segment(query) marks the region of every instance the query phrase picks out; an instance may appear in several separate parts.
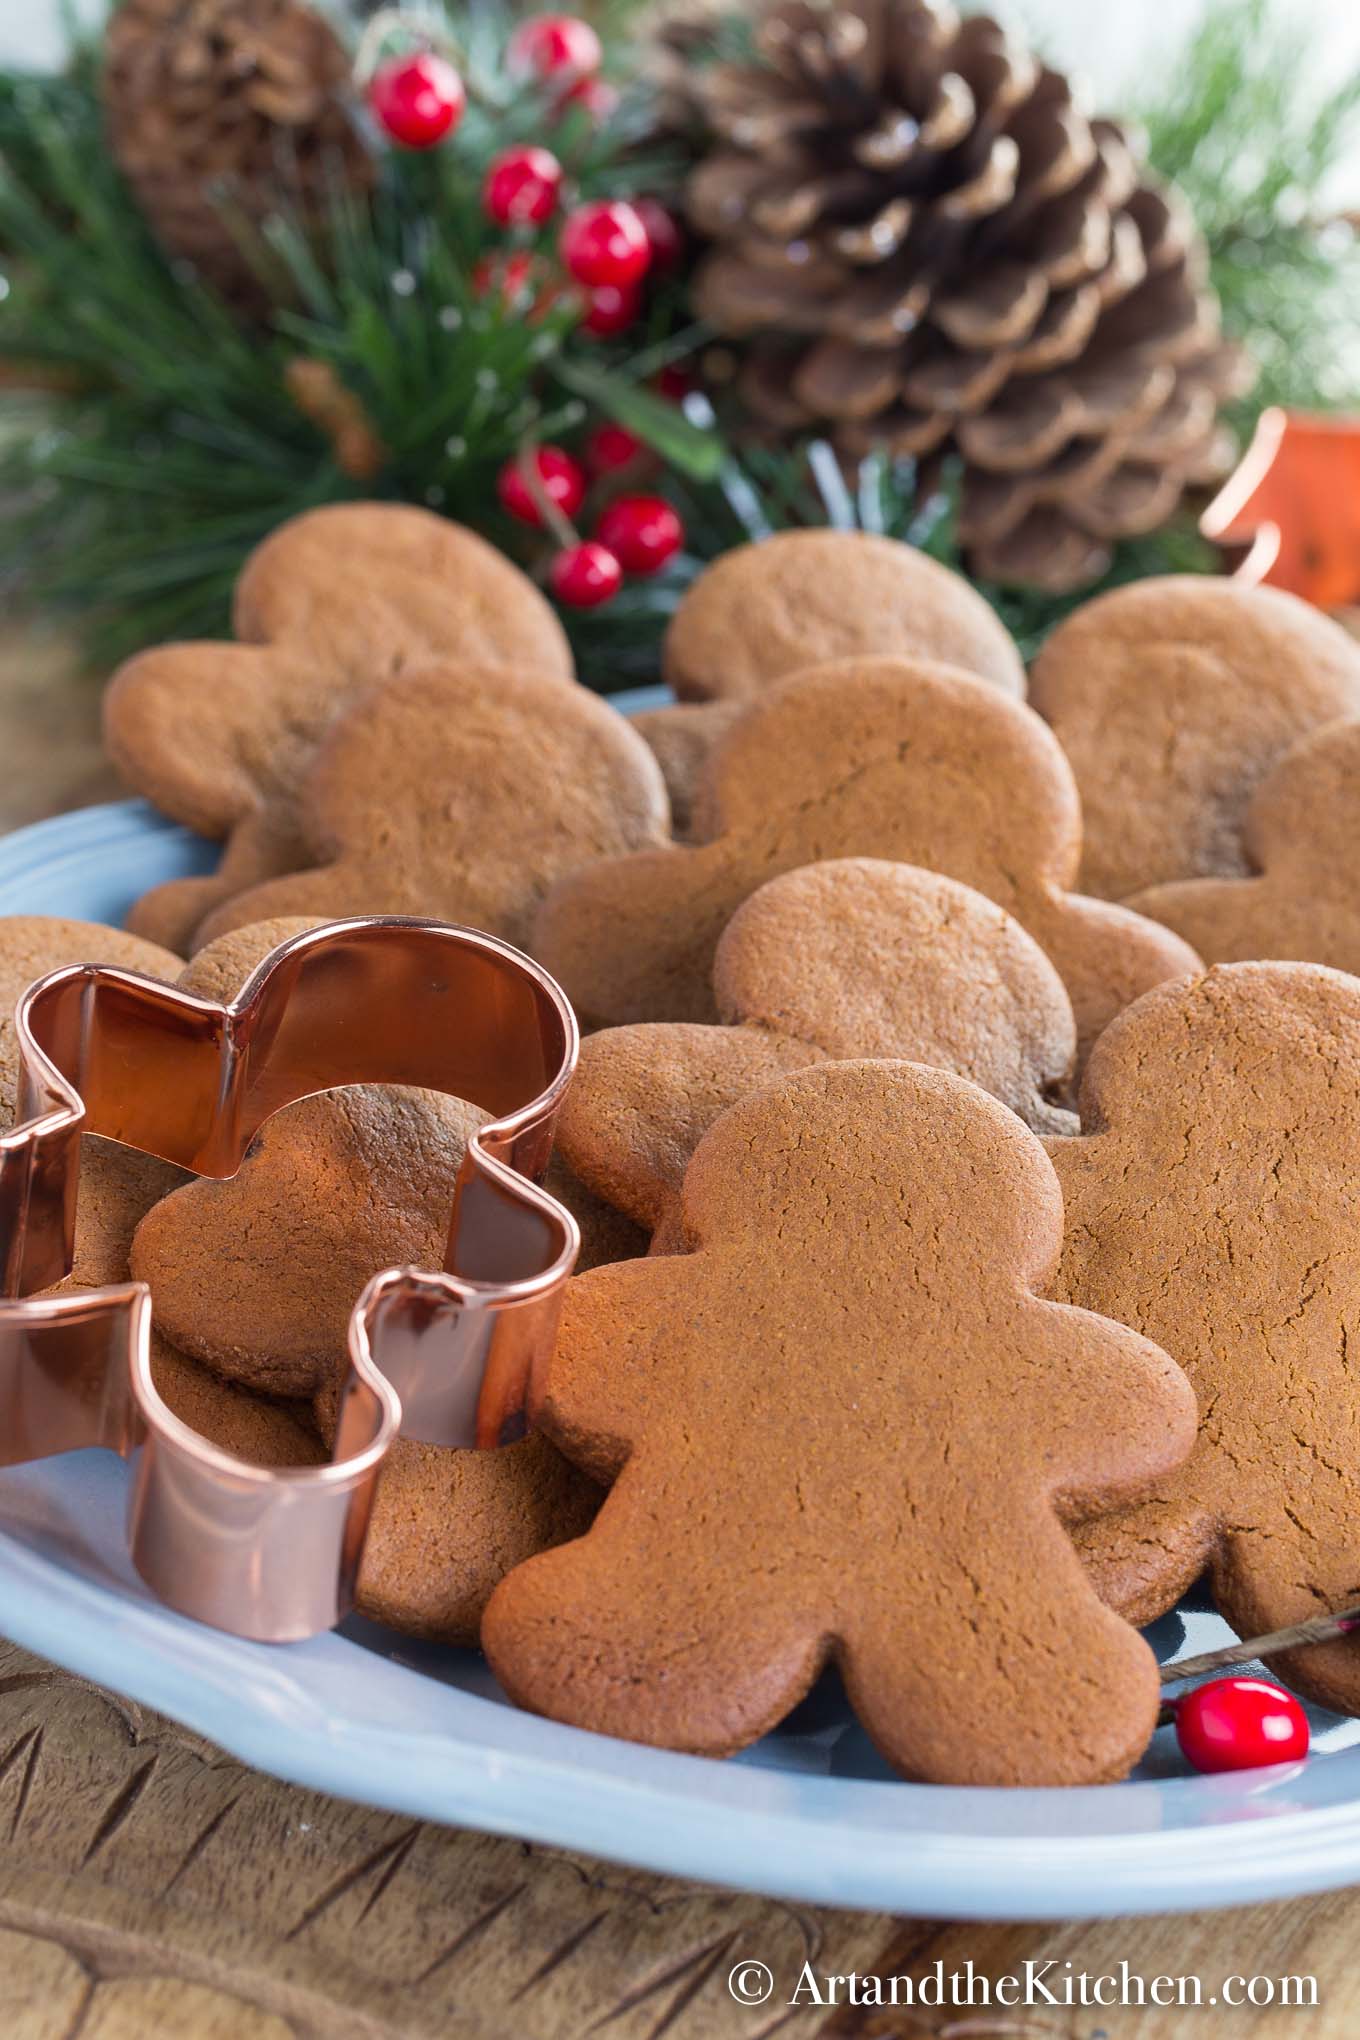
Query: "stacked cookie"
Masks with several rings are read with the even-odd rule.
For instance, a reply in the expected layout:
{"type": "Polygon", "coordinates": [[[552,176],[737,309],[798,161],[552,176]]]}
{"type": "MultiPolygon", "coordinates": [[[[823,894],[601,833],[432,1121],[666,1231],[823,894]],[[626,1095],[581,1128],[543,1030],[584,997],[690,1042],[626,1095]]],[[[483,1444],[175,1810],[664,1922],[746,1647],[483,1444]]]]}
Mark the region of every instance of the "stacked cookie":
{"type": "MultiPolygon", "coordinates": [[[[1148,1739],[1158,1703],[1153,1659],[1129,1625],[1163,1611],[1207,1563],[1229,1617],[1250,1628],[1319,1609],[1354,1587],[1347,1365],[1360,1331],[1338,1128],[1360,1069],[1360,984],[1314,963],[1232,964],[1204,973],[1202,955],[1345,958],[1348,888],[1328,845],[1347,801],[1360,650],[1301,605],[1208,582],[1149,583],[1087,606],[1050,644],[1029,706],[1015,647],[974,591],[908,548],[857,534],[793,533],[735,553],[702,576],[675,616],[663,657],[680,702],[632,726],[574,681],[557,627],[532,586],[474,539],[423,513],[357,504],[300,519],[262,547],[241,581],[237,645],[167,647],[126,667],[109,691],[109,744],[138,789],[226,845],[219,874],[148,895],[133,923],[193,957],[183,982],[224,997],[300,916],[414,912],[481,926],[527,947],[561,979],[589,1030],[549,1186],[579,1214],[587,1243],[530,1441],[478,1456],[400,1442],[384,1473],[360,1583],[361,1607],[411,1633],[483,1645],[511,1697],[578,1725],[718,1755],[775,1724],[832,1658],[879,1747],[909,1776],[977,1782],[1082,1782],[1123,1775],[1148,1739]]],[[[249,1457],[324,1456],[349,1308],[366,1275],[397,1261],[437,1262],[471,1108],[427,1094],[355,1086],[280,1112],[233,1183],[130,1183],[103,1275],[132,1271],[152,1285],[164,1372],[187,1419],[249,1457]]],[[[1360,1680],[1319,1652],[1294,1668],[1305,1689],[1360,1710],[1360,1680]]]]}

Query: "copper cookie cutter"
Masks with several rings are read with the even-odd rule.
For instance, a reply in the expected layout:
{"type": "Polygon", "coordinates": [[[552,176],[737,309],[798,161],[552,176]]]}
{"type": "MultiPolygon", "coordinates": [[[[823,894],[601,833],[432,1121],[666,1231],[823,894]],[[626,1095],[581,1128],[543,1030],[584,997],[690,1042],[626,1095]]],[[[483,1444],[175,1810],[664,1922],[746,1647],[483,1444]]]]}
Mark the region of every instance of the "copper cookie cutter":
{"type": "Polygon", "coordinates": [[[130,1553],[143,1580],[171,1608],[261,1642],[295,1640],[330,1628],[350,1607],[381,1462],[398,1433],[445,1446],[493,1446],[517,1434],[534,1375],[551,1352],[563,1289],[580,1247],[576,1220],[538,1186],[579,1048],[577,1025],[567,997],[539,966],[494,937],[429,921],[368,917],[329,924],[287,941],[267,957],[227,1007],[120,969],[90,964],[58,969],[25,992],[15,1012],[21,1067],[16,1126],[0,1138],[0,1466],[96,1445],[138,1458],[129,1498],[130,1553]],[[97,1133],[211,1178],[234,1175],[261,1125],[283,1105],[323,1090],[366,1081],[451,1092],[494,1113],[469,1143],[454,1195],[444,1272],[394,1269],[376,1275],[356,1302],[349,1326],[349,1364],[331,1463],[318,1467],[267,1469],[229,1456],[177,1418],[155,1389],[150,1364],[151,1295],[143,1283],[38,1298],[71,1270],[82,1134],[97,1133]]]}

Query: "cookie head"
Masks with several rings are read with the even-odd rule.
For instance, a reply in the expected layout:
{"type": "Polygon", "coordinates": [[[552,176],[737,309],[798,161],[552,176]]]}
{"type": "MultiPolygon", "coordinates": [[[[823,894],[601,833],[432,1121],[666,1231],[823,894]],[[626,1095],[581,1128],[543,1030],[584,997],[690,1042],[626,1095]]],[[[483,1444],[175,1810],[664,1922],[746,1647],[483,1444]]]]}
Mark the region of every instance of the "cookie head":
{"type": "MultiPolygon", "coordinates": [[[[1091,1060],[1082,1093],[1083,1136],[1049,1142],[1068,1212],[1062,1260],[1053,1295],[1114,1316],[1166,1345],[1194,1383],[1203,1419],[1193,1455],[1139,1507],[1083,1528],[1080,1546],[1104,1595],[1139,1621],[1161,1613],[1208,1564],[1221,1611],[1243,1636],[1277,1628],[1353,1601],[1360,1572],[1360,1451],[1356,1441],[1353,1363],[1360,1335],[1360,1276],[1352,1131],[1360,1113],[1360,982],[1304,963],[1240,963],[1152,992],[1106,1032],[1091,1060]]],[[[1283,1675],[1326,1704],[1360,1712],[1360,1669],[1346,1644],[1300,1654],[1283,1675]]]]}
{"type": "Polygon", "coordinates": [[[583,689],[563,689],[557,681],[459,665],[414,671],[363,697],[339,720],[322,746],[302,788],[302,812],[316,867],[253,888],[214,912],[200,931],[208,939],[251,922],[285,915],[420,914],[469,925],[523,944],[533,911],[554,880],[596,859],[667,839],[668,809],[660,771],[649,749],[617,711],[583,689]]]}
{"type": "Polygon", "coordinates": [[[1360,646],[1340,627],[1292,595],[1203,576],[1148,578],[1089,601],[1052,633],[1032,673],[1031,698],[1058,736],[1073,766],[1084,812],[1083,888],[1106,899],[1126,899],[1152,885],[1195,877],[1244,875],[1250,867],[1242,831],[1252,793],[1283,751],[1307,731],[1341,716],[1360,714],[1360,646]]]}
{"type": "Polygon", "coordinates": [[[1145,1645],[1098,1604],[1058,1519],[1140,1490],[1185,1452],[1193,1435],[1193,1399],[1166,1355],[1123,1327],[1039,1298],[1062,1238],[1062,1200],[1038,1142],[1006,1109],[957,1077],[901,1063],[842,1063],[806,1070],[732,1108],[700,1144],[683,1187],[684,1253],[595,1271],[571,1284],[541,1407],[545,1427],[582,1466],[616,1482],[590,1533],[514,1572],[491,1599],[482,1634],[493,1668],[513,1698],[558,1719],[638,1740],[718,1755],[742,1747],[782,1718],[833,1654],[869,1734],[907,1775],[957,1782],[1073,1782],[1121,1775],[1140,1751],[1157,1709],[1156,1671],[1145,1645]],[[1069,1679],[1051,1646],[1055,1634],[1081,1674],[1069,1679]]]}
{"type": "Polygon", "coordinates": [[[965,581],[910,545],[864,532],[786,531],[728,553],[706,569],[683,600],[666,634],[664,674],[681,699],[752,698],[773,682],[809,666],[863,656],[897,654],[952,664],[1015,696],[1024,696],[1025,675],[1018,651],[991,607],[965,581]]]}

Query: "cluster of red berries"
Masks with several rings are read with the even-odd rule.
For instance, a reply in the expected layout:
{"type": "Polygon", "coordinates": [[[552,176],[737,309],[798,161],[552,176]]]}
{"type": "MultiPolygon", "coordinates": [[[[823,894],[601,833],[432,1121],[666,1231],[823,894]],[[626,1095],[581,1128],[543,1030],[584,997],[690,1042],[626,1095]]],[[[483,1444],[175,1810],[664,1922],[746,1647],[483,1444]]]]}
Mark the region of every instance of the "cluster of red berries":
{"type": "Polygon", "coordinates": [[[520,521],[539,528],[547,524],[570,537],[551,561],[548,580],[558,600],[571,607],[598,607],[617,596],[626,575],[646,577],[659,572],[685,542],[682,521],[672,505],[658,495],[630,494],[614,496],[597,515],[594,538],[583,540],[570,528],[586,499],[590,480],[626,469],[642,455],[642,444],[622,427],[606,423],[594,433],[586,448],[589,469],[561,446],[544,445],[505,465],[498,479],[498,494],[503,507],[520,521]]]}
{"type": "MultiPolygon", "coordinates": [[[[563,267],[585,296],[584,329],[601,337],[624,331],[639,314],[644,275],[673,266],[682,250],[680,232],[669,212],[653,199],[637,201],[581,204],[566,215],[558,244],[563,267]]],[[[429,149],[444,140],[458,125],[467,102],[463,82],[452,62],[433,51],[398,56],[376,71],[369,88],[370,108],[387,135],[404,148],[429,149]]],[[[598,118],[612,110],[613,91],[598,75],[603,53],[598,35],[587,22],[567,15],[543,15],[524,21],[509,42],[510,68],[550,88],[559,111],[580,104],[598,118]]],[[[489,165],[482,188],[483,210],[493,224],[502,228],[540,227],[553,217],[561,200],[565,171],[551,149],[532,143],[505,148],[489,165]]],[[[540,264],[522,250],[502,263],[502,288],[508,297],[533,280],[540,264]]],[[[539,293],[538,305],[545,306],[554,294],[550,287],[539,293]]]]}

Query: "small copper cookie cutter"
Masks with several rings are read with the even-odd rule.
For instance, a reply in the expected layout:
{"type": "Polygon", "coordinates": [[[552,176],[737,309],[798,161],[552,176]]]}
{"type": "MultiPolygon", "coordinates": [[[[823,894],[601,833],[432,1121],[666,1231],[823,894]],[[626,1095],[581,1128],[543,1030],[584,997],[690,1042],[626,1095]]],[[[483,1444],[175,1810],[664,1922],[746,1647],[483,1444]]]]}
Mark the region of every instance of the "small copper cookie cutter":
{"type": "Polygon", "coordinates": [[[573,1010],[558,985],[532,961],[494,937],[430,921],[371,917],[331,923],[284,942],[226,1007],[121,969],[88,963],[55,971],[24,992],[15,1013],[21,1068],[16,1127],[0,1138],[0,1466],[97,1445],[138,1460],[129,1495],[130,1556],[145,1583],[173,1609],[246,1638],[291,1641],[329,1629],[350,1607],[381,1463],[398,1433],[440,1445],[493,1447],[518,1434],[534,1377],[551,1353],[563,1289],[580,1247],[575,1219],[538,1186],[580,1045],[573,1010]],[[403,1084],[451,1093],[495,1115],[469,1142],[455,1190],[444,1272],[391,1268],[368,1283],[350,1316],[348,1369],[331,1463],[318,1467],[267,1469],[227,1455],[177,1418],[155,1389],[150,1366],[151,1294],[144,1283],[37,1297],[71,1271],[82,1134],[99,1134],[208,1177],[233,1176],[262,1124],[288,1102],[353,1083],[403,1084]]]}

